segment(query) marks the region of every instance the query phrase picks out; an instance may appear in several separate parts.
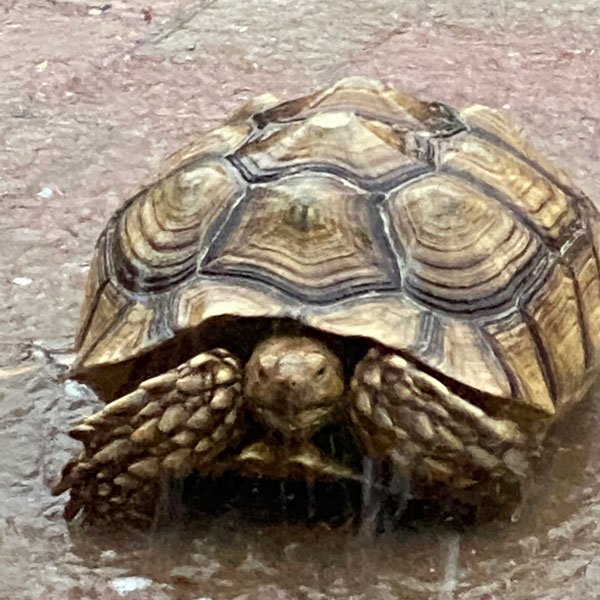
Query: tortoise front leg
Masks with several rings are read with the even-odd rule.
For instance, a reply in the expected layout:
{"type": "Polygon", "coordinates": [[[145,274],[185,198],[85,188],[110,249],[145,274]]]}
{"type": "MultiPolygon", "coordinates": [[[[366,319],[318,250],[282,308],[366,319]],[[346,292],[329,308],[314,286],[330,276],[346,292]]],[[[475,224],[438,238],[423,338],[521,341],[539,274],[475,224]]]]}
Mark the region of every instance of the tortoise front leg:
{"type": "Polygon", "coordinates": [[[238,360],[225,350],[217,349],[196,356],[180,366],[154,378],[145,381],[133,392],[108,404],[103,410],[86,418],[70,432],[71,436],[83,442],[85,449],[64,467],[60,481],[52,491],[56,496],[70,488],[70,498],[65,509],[65,516],[69,521],[84,507],[87,521],[124,521],[150,525],[160,495],[161,477],[168,475],[182,477],[213,460],[229,446],[241,427],[242,372],[238,360]]]}
{"type": "Polygon", "coordinates": [[[395,471],[402,477],[411,480],[413,491],[443,487],[450,495],[476,504],[479,493],[488,496],[497,494],[502,485],[508,483],[513,487],[526,468],[526,449],[527,437],[513,421],[491,415],[454,393],[444,384],[398,355],[373,348],[357,366],[351,384],[351,404],[350,413],[358,439],[366,456],[390,461],[395,471]]]}

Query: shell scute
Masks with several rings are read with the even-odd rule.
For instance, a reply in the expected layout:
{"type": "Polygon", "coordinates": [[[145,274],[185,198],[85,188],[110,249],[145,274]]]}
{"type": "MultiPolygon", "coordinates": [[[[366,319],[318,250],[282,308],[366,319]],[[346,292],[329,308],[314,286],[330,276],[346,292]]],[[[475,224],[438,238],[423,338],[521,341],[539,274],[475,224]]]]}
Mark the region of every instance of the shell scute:
{"type": "Polygon", "coordinates": [[[372,198],[365,192],[326,174],[309,174],[282,178],[271,184],[257,187],[249,198],[243,213],[233,220],[211,249],[202,266],[203,272],[218,275],[228,274],[267,282],[280,287],[292,295],[320,302],[350,295],[355,289],[386,289],[396,287],[398,278],[397,265],[389,259],[383,241],[385,236],[376,234],[379,224],[372,198]]]}
{"type": "MultiPolygon", "coordinates": [[[[161,177],[125,204],[109,223],[100,239],[89,277],[74,373],[128,362],[219,317],[295,320],[306,326],[342,337],[360,337],[388,348],[474,393],[525,406],[548,416],[585,392],[600,361],[600,216],[589,200],[573,188],[567,176],[536,151],[501,112],[476,106],[459,112],[440,103],[424,102],[378,82],[362,78],[347,78],[320,92],[284,103],[265,95],[240,110],[225,124],[173,156],[161,177]]],[[[198,339],[193,351],[206,350],[198,339]]]]}

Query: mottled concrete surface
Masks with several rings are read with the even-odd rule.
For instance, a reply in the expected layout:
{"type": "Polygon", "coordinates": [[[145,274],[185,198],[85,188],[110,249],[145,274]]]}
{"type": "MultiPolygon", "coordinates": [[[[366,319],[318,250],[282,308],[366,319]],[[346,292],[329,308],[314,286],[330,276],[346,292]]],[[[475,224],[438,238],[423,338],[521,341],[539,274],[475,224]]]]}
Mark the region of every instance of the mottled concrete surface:
{"type": "Polygon", "coordinates": [[[246,99],[267,89],[286,98],[355,72],[375,76],[429,99],[437,98],[460,107],[476,101],[510,108],[546,152],[569,167],[578,186],[600,201],[600,153],[597,134],[600,116],[599,5],[593,0],[571,3],[443,0],[405,3],[393,1],[185,0],[86,2],[79,0],[2,0],[0,7],[0,463],[0,600],[52,598],[293,599],[459,599],[464,600],[598,598],[600,587],[600,477],[599,405],[597,392],[555,429],[533,479],[527,500],[513,523],[480,525],[459,533],[450,527],[425,524],[364,542],[344,529],[286,524],[265,525],[228,515],[154,534],[101,536],[68,529],[60,516],[63,500],[50,497],[48,486],[75,445],[63,432],[77,418],[92,411],[96,401],[84,387],[56,381],[62,363],[67,363],[93,243],[114,208],[156,169],[165,155],[218,121],[246,99]]]}

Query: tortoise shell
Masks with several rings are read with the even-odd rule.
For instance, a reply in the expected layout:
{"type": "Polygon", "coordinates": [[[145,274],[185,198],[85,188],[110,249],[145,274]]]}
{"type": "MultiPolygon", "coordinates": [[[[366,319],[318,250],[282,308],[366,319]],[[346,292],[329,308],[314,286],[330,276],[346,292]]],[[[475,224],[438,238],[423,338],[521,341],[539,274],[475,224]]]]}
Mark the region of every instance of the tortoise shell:
{"type": "MultiPolygon", "coordinates": [[[[163,175],[124,204],[111,219],[100,237],[91,267],[77,345],[78,353],[71,374],[100,388],[106,397],[114,396],[105,380],[118,378],[119,368],[194,331],[199,341],[216,318],[288,319],[315,330],[342,337],[362,338],[395,350],[463,390],[462,397],[480,395],[547,416],[583,395],[598,369],[600,342],[599,215],[589,200],[572,186],[566,175],[533,149],[502,112],[477,105],[459,112],[441,103],[422,101],[373,80],[347,77],[324,91],[283,103],[268,94],[252,101],[223,125],[172,157],[163,175]]],[[[232,325],[228,332],[234,348],[241,333],[232,325]]]]}

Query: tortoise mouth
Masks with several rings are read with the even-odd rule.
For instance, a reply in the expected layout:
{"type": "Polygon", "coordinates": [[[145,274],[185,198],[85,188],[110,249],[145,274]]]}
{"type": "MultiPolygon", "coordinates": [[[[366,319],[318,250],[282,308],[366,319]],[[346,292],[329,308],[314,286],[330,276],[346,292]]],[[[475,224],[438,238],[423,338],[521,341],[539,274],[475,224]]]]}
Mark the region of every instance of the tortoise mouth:
{"type": "Polygon", "coordinates": [[[362,481],[362,468],[363,458],[351,432],[344,424],[333,423],[323,426],[309,439],[292,440],[255,424],[248,428],[249,432],[238,444],[207,469],[210,474],[221,474],[231,470],[248,477],[264,477],[283,480],[302,480],[310,482],[318,481],[347,480],[362,481]]]}
{"type": "Polygon", "coordinates": [[[360,452],[349,427],[345,424],[328,423],[302,444],[291,444],[258,424],[253,424],[238,445],[208,468],[196,472],[184,482],[182,501],[189,508],[191,516],[230,514],[229,510],[248,519],[271,522],[278,520],[324,523],[337,526],[355,522],[363,511],[362,500],[364,483],[363,468],[364,457],[360,452]]]}
{"type": "Polygon", "coordinates": [[[245,447],[233,460],[234,467],[243,474],[266,476],[284,479],[304,479],[309,480],[338,478],[343,479],[360,479],[360,474],[356,472],[349,466],[342,463],[327,455],[312,443],[308,442],[283,448],[269,439],[264,439],[252,443],[245,447]]]}

